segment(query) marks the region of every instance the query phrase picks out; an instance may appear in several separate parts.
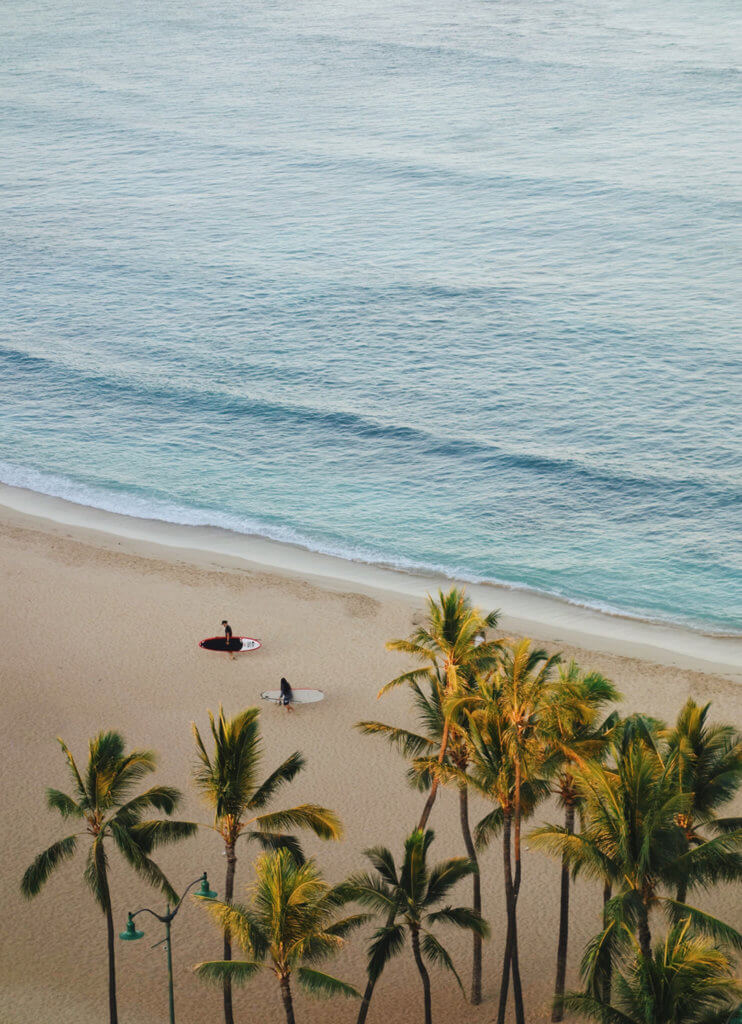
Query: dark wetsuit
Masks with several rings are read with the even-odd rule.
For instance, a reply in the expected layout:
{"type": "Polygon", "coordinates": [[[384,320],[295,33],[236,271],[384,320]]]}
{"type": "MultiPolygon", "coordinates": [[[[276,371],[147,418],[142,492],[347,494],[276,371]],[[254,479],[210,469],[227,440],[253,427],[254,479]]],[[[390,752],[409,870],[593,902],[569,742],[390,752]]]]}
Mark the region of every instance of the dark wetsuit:
{"type": "Polygon", "coordinates": [[[234,641],[232,627],[228,624],[224,625],[226,649],[229,651],[233,651],[241,647],[241,641],[234,641]]]}

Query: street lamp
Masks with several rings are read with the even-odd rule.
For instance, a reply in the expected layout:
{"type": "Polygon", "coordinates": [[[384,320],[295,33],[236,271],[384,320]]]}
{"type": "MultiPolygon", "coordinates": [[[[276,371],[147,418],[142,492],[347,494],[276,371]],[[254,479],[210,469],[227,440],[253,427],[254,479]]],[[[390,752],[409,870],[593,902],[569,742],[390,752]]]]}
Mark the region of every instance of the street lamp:
{"type": "Polygon", "coordinates": [[[166,933],[165,938],[154,944],[151,949],[164,943],[167,951],[169,1010],[169,1018],[170,1024],[175,1024],[171,934],[171,924],[189,891],[200,882],[200,888],[196,894],[207,899],[216,899],[217,893],[210,889],[206,871],[200,876],[189,884],[172,910],[169,903],[166,906],[166,912],[163,916],[148,908],[141,908],[135,912],[129,912],[125,931],[119,933],[119,938],[123,941],[134,941],[140,939],[144,936],[144,932],[136,929],[134,918],[139,914],[145,912],[150,914],[165,925],[166,933]]]}

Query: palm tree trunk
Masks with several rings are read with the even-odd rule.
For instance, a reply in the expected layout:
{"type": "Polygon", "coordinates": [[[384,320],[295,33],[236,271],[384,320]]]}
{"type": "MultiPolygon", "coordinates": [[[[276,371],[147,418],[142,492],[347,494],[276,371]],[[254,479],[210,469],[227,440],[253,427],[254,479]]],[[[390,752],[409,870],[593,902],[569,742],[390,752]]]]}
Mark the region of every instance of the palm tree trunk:
{"type": "MultiPolygon", "coordinates": [[[[470,831],[468,803],[468,789],[465,783],[459,787],[459,804],[461,825],[464,842],[468,857],[474,864],[476,869],[472,877],[473,894],[472,899],[473,910],[481,916],[482,905],[481,896],[481,883],[478,859],[470,831]]],[[[473,946],[471,1000],[472,1005],[480,1005],[482,996],[482,936],[474,932],[473,937],[473,946]]]]}
{"type": "MultiPolygon", "coordinates": [[[[612,993],[612,966],[609,964],[606,970],[606,974],[603,987],[603,1000],[606,1005],[610,1005],[612,993]]],[[[612,897],[612,886],[610,881],[604,882],[603,899],[603,926],[607,925],[605,910],[606,905],[612,897]]]]}
{"type": "Polygon", "coordinates": [[[115,959],[115,935],[113,917],[111,905],[109,896],[107,900],[106,910],[108,953],[108,973],[109,995],[109,1024],[118,1024],[116,986],[115,959]]]}
{"type": "Polygon", "coordinates": [[[100,891],[101,899],[106,917],[107,931],[108,977],[109,1011],[109,1024],[118,1024],[115,959],[115,934],[110,892],[108,884],[105,854],[103,848],[102,841],[99,836],[94,842],[93,853],[100,891]]]}
{"type": "Polygon", "coordinates": [[[369,979],[365,988],[359,1010],[357,1020],[357,1024],[365,1024],[366,1019],[370,1005],[371,1000],[375,986],[375,980],[369,979]]]}
{"type": "Polygon", "coordinates": [[[288,976],[284,976],[280,978],[280,989],[286,1017],[287,1024],[295,1024],[295,1020],[292,997],[290,986],[290,980],[288,976]]]}
{"type": "MultiPolygon", "coordinates": [[[[236,862],[235,845],[234,841],[229,841],[224,844],[226,848],[227,866],[225,884],[225,901],[230,903],[233,897],[236,862]]],[[[231,981],[228,977],[224,982],[223,989],[223,1000],[225,1024],[234,1024],[231,981]]],[[[224,928],[223,959],[229,962],[232,958],[231,935],[228,929],[224,928]]]]}
{"type": "Polygon", "coordinates": [[[505,897],[507,921],[507,930],[505,947],[503,959],[497,1020],[497,1024],[504,1024],[508,996],[511,965],[512,933],[511,899],[512,885],[511,840],[511,813],[505,810],[503,824],[503,853],[505,888],[505,897]]]}
{"type": "MultiPolygon", "coordinates": [[[[418,826],[421,831],[425,829],[433,806],[435,802],[439,786],[439,778],[437,777],[432,781],[430,793],[424,807],[418,826]]],[[[450,727],[450,723],[447,718],[444,725],[440,748],[437,759],[439,766],[443,763],[447,752],[449,739],[450,727]]]]}
{"type": "Polygon", "coordinates": [[[511,968],[515,1008],[516,1024],[525,1024],[522,990],[519,968],[518,940],[517,931],[517,902],[522,879],[521,838],[521,766],[519,758],[515,758],[514,799],[514,829],[513,836],[515,872],[512,887],[512,923],[511,946],[511,968]]]}
{"type": "MultiPolygon", "coordinates": [[[[560,914],[554,1001],[551,1020],[559,1023],[563,1018],[563,1000],[565,988],[569,926],[570,874],[568,860],[564,857],[562,861],[561,878],[560,914]]],[[[565,829],[568,834],[574,834],[575,808],[573,803],[567,802],[565,814],[565,829]]]]}
{"type": "Polygon", "coordinates": [[[638,925],[638,937],[642,955],[647,963],[651,958],[651,937],[649,925],[648,909],[646,904],[642,903],[642,908],[639,914],[638,925]]]}
{"type": "Polygon", "coordinates": [[[420,950],[419,931],[417,927],[411,928],[412,938],[412,944],[415,961],[422,980],[424,997],[424,1014],[425,1024],[432,1024],[432,1011],[430,981],[428,973],[423,961],[420,950]]]}

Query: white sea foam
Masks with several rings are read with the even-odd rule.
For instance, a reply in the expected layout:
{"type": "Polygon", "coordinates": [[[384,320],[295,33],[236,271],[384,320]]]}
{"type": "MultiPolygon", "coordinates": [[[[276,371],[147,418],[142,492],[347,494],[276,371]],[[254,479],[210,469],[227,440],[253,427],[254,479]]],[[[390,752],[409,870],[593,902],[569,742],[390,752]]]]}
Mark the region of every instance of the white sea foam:
{"type": "Polygon", "coordinates": [[[184,526],[213,527],[246,536],[254,536],[345,560],[424,576],[439,577],[470,584],[488,584],[513,591],[551,597],[570,605],[607,615],[652,623],[683,626],[712,636],[742,636],[742,632],[710,629],[705,623],[676,617],[635,613],[603,602],[587,602],[575,600],[555,590],[548,591],[505,580],[480,575],[463,568],[441,564],[418,562],[398,556],[390,557],[381,552],[359,546],[320,542],[288,526],[271,524],[212,510],[187,508],[177,504],[118,491],[110,491],[54,474],[50,474],[0,461],[0,482],[86,507],[134,518],[184,526]]]}

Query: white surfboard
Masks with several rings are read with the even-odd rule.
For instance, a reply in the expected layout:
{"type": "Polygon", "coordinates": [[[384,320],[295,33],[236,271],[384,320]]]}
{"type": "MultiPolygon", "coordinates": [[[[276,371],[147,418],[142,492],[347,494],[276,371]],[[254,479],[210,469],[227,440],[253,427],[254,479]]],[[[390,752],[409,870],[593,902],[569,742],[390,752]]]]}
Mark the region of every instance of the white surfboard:
{"type": "MultiPolygon", "coordinates": [[[[324,693],[320,690],[305,688],[292,688],[292,702],[297,704],[314,703],[324,700],[324,693]]],[[[261,698],[275,703],[279,703],[281,699],[281,689],[262,691],[261,698]]]]}

